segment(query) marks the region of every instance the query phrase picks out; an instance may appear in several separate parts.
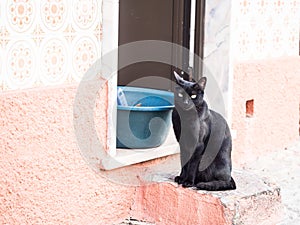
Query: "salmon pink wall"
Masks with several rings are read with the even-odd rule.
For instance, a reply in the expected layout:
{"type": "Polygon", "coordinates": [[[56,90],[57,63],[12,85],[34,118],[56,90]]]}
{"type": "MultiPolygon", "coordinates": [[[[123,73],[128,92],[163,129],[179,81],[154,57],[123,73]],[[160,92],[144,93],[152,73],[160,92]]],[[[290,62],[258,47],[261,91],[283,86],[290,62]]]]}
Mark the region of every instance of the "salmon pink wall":
{"type": "MultiPolygon", "coordinates": [[[[116,221],[120,222],[129,217],[129,213],[135,189],[130,187],[114,184],[92,170],[82,156],[76,140],[73,124],[73,109],[74,99],[77,87],[73,85],[49,88],[39,88],[21,91],[12,91],[0,94],[0,217],[0,224],[111,224],[116,221]]],[[[106,131],[106,112],[102,110],[96,117],[97,126],[103,128],[97,130],[101,139],[105,139],[106,131]]],[[[98,108],[106,105],[107,96],[103,95],[102,100],[97,101],[98,108]]]]}
{"type": "Polygon", "coordinates": [[[236,133],[236,137],[234,140],[234,146],[233,157],[236,165],[240,165],[254,160],[261,155],[274,150],[281,149],[288,146],[299,138],[299,116],[300,94],[300,57],[287,57],[279,59],[254,61],[241,63],[236,64],[234,71],[232,128],[236,133]],[[246,101],[253,100],[253,116],[246,115],[246,101]]]}

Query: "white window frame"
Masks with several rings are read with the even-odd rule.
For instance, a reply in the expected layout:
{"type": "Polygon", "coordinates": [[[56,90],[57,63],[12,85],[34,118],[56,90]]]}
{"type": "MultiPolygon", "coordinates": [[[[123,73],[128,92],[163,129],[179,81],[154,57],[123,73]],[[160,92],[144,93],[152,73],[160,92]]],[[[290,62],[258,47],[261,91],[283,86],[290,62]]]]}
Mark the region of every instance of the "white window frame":
{"type": "MultiPolygon", "coordinates": [[[[170,133],[165,142],[162,146],[156,148],[143,150],[136,150],[132,149],[128,150],[116,148],[116,127],[114,127],[116,119],[117,111],[115,101],[117,97],[117,76],[113,76],[112,79],[108,80],[108,104],[107,113],[108,117],[107,140],[108,151],[109,157],[102,159],[101,164],[101,169],[109,170],[134,164],[165,156],[179,153],[179,147],[176,141],[172,130],[170,128],[170,133]]],[[[119,14],[119,0],[103,0],[103,8],[102,12],[103,18],[102,29],[103,27],[102,52],[102,56],[118,48],[118,34],[119,26],[118,22],[119,14]]]]}

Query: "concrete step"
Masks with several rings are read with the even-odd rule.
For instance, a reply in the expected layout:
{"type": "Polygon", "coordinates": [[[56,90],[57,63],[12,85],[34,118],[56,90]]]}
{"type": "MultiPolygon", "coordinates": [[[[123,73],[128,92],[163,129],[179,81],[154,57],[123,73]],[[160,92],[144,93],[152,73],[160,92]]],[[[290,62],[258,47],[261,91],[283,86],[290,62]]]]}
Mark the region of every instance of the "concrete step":
{"type": "Polygon", "coordinates": [[[279,149],[269,154],[262,155],[255,163],[248,164],[248,170],[253,171],[263,177],[268,177],[272,179],[280,186],[281,190],[281,197],[284,208],[285,215],[281,222],[277,225],[300,225],[300,191],[300,165],[299,161],[300,155],[300,139],[288,147],[284,149],[279,149]]]}
{"type": "Polygon", "coordinates": [[[150,177],[154,183],[137,188],[137,193],[136,198],[132,207],[132,217],[141,221],[147,221],[151,224],[162,225],[216,225],[243,224],[248,225],[259,224],[263,225],[272,224],[277,224],[282,218],[282,207],[279,187],[266,180],[261,178],[254,174],[246,171],[234,171],[233,176],[237,185],[237,189],[232,191],[214,192],[200,191],[189,188],[183,188],[175,183],[173,181],[175,174],[156,174],[150,177]]]}

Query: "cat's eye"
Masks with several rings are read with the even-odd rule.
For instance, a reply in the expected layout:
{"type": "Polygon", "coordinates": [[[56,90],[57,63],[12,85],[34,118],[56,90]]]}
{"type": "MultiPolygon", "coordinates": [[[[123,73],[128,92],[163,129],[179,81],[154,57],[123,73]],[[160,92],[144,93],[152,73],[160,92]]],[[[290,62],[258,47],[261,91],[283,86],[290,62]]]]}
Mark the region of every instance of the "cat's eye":
{"type": "Polygon", "coordinates": [[[182,93],[178,93],[178,97],[182,98],[183,96],[183,94],[182,93]]]}
{"type": "Polygon", "coordinates": [[[197,97],[197,95],[193,94],[195,95],[191,95],[192,100],[193,99],[196,99],[197,97]]]}

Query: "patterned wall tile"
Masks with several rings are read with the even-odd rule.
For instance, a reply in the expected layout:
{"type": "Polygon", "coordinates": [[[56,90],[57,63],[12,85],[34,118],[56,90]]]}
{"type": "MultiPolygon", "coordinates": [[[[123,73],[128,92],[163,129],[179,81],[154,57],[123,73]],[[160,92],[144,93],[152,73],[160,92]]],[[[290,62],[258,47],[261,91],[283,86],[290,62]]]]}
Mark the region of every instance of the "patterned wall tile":
{"type": "Polygon", "coordinates": [[[12,40],[8,43],[5,55],[6,56],[5,60],[5,64],[4,85],[4,89],[13,89],[28,88],[34,86],[36,79],[36,67],[38,63],[37,60],[38,59],[34,42],[30,39],[25,39],[23,40],[12,40]]]}
{"type": "Polygon", "coordinates": [[[270,1],[270,6],[274,16],[286,15],[284,14],[286,14],[289,2],[289,0],[274,0],[276,1],[272,0],[274,1],[270,1]]]}
{"type": "Polygon", "coordinates": [[[234,56],[236,60],[261,59],[277,57],[283,56],[298,55],[299,28],[300,16],[300,0],[240,0],[235,3],[236,13],[233,19],[233,24],[236,29],[233,29],[234,40],[237,46],[237,50],[234,51],[234,56]]]}
{"type": "Polygon", "coordinates": [[[76,39],[75,39],[72,45],[73,52],[72,57],[73,72],[74,76],[73,78],[77,81],[79,81],[92,64],[100,57],[100,52],[98,47],[97,49],[97,39],[89,36],[83,36],[76,39]]]}
{"type": "Polygon", "coordinates": [[[300,1],[298,0],[288,0],[287,7],[288,7],[287,10],[290,14],[295,16],[299,19],[298,20],[300,19],[299,11],[298,11],[300,7],[300,1]]]}
{"type": "Polygon", "coordinates": [[[239,13],[242,17],[243,15],[243,18],[249,16],[251,13],[251,9],[253,1],[249,0],[241,0],[243,1],[239,1],[238,4],[239,13]]]}
{"type": "Polygon", "coordinates": [[[261,24],[256,27],[255,34],[254,42],[253,47],[254,47],[253,58],[256,59],[261,59],[269,57],[271,45],[271,40],[270,29],[266,28],[265,24],[261,24]]]}
{"type": "Polygon", "coordinates": [[[285,42],[285,35],[282,34],[282,29],[278,28],[279,27],[275,27],[269,32],[271,32],[270,39],[271,37],[270,43],[270,47],[271,49],[268,51],[272,52],[274,58],[275,57],[279,57],[285,54],[284,49],[286,49],[285,42]]]}
{"type": "Polygon", "coordinates": [[[235,39],[236,43],[234,46],[235,48],[234,53],[233,53],[236,58],[237,56],[239,60],[243,60],[249,58],[251,58],[253,55],[254,43],[255,36],[251,34],[254,34],[248,31],[252,29],[251,28],[250,24],[246,23],[238,23],[235,30],[235,34],[236,38],[235,39]]]}
{"type": "Polygon", "coordinates": [[[270,9],[271,2],[270,2],[267,0],[256,0],[255,2],[256,10],[257,8],[257,13],[261,16],[266,15],[267,12],[267,15],[270,11],[271,13],[271,7],[270,9]]]}
{"type": "Polygon", "coordinates": [[[3,3],[5,3],[5,8],[6,16],[5,14],[7,24],[6,25],[8,30],[13,33],[22,33],[33,29],[36,21],[37,7],[36,2],[38,1],[30,0],[7,0],[3,3]]]}
{"type": "Polygon", "coordinates": [[[101,50],[102,24],[102,0],[41,0],[37,1],[33,0],[8,0],[0,2],[0,90],[10,90],[67,83],[74,82],[78,82],[88,68],[100,55],[101,50]]]}
{"type": "Polygon", "coordinates": [[[96,22],[99,17],[99,12],[100,6],[98,5],[98,1],[94,0],[76,0],[73,2],[72,15],[73,19],[72,20],[74,23],[75,27],[86,30],[86,29],[95,28],[95,26],[97,26],[96,22]]]}
{"type": "Polygon", "coordinates": [[[289,24],[289,26],[285,29],[286,35],[284,36],[284,40],[283,42],[285,46],[285,50],[286,55],[299,55],[299,38],[300,40],[299,34],[300,36],[299,29],[299,23],[295,23],[293,24],[289,24]],[[295,30],[298,30],[298,32],[295,32],[295,30]]]}
{"type": "Polygon", "coordinates": [[[62,84],[66,82],[69,71],[68,70],[68,66],[70,64],[68,55],[69,49],[67,41],[64,36],[59,37],[53,37],[45,38],[41,44],[40,51],[39,55],[40,55],[39,71],[41,71],[40,81],[44,84],[62,84]]]}
{"type": "Polygon", "coordinates": [[[66,0],[42,0],[40,6],[40,10],[41,26],[44,31],[50,30],[51,31],[56,31],[61,30],[61,31],[65,29],[68,23],[68,17],[70,6],[67,4],[70,3],[66,0]]]}

